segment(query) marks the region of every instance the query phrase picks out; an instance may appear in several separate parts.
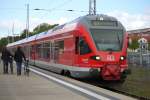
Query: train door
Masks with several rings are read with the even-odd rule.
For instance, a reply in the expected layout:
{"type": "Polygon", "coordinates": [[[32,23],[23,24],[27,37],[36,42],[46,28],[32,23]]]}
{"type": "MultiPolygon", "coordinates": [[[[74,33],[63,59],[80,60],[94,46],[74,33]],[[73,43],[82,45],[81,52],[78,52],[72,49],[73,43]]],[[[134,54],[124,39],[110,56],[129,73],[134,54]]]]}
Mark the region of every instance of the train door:
{"type": "Polygon", "coordinates": [[[60,54],[62,55],[61,58],[61,63],[71,66],[75,65],[74,64],[74,59],[75,59],[74,55],[75,57],[74,50],[75,46],[74,41],[75,41],[73,37],[73,36],[68,37],[70,38],[65,38],[64,41],[64,48],[62,44],[62,49],[64,52],[60,54]]]}
{"type": "Polygon", "coordinates": [[[59,55],[59,50],[58,43],[56,41],[54,44],[54,62],[57,63],[58,63],[59,55]]]}
{"type": "Polygon", "coordinates": [[[91,48],[90,50],[89,46],[84,37],[76,37],[75,40],[75,48],[76,60],[75,61],[77,65],[82,65],[80,64],[85,65],[89,62],[88,61],[87,54],[91,53],[91,48]]]}

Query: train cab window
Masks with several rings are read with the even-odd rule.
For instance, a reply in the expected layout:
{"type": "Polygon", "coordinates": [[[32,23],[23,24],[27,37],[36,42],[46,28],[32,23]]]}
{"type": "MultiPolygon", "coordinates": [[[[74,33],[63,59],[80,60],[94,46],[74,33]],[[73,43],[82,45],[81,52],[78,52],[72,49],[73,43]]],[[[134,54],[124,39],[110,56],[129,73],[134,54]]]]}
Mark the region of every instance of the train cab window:
{"type": "Polygon", "coordinates": [[[87,43],[84,38],[80,37],[82,38],[79,38],[79,47],[80,55],[82,55],[87,54],[91,52],[91,49],[90,49],[88,44],[87,43]]]}
{"type": "Polygon", "coordinates": [[[75,40],[75,54],[79,54],[79,37],[76,37],[75,40]]]}

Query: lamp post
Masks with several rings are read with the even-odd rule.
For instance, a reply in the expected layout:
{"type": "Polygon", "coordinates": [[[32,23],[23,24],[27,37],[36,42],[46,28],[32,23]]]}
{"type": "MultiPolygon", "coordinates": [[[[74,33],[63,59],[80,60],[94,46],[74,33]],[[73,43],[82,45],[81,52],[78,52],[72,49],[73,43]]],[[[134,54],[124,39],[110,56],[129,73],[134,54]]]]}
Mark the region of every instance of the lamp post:
{"type": "Polygon", "coordinates": [[[13,21],[12,30],[12,36],[13,34],[12,38],[12,42],[14,42],[14,23],[13,21]]]}
{"type": "Polygon", "coordinates": [[[26,38],[30,37],[29,36],[29,4],[27,4],[27,13],[26,26],[26,30],[27,28],[26,34],[26,38]]]}
{"type": "MultiPolygon", "coordinates": [[[[26,39],[28,39],[29,35],[29,4],[27,4],[27,13],[26,26],[26,39]]],[[[30,56],[30,45],[28,45],[27,48],[27,55],[28,57],[27,62],[29,60],[30,56]]]]}
{"type": "Polygon", "coordinates": [[[89,15],[96,15],[96,0],[89,0],[89,15]]]}
{"type": "Polygon", "coordinates": [[[8,35],[7,39],[8,45],[10,43],[9,36],[9,28],[8,31],[8,35]]]}

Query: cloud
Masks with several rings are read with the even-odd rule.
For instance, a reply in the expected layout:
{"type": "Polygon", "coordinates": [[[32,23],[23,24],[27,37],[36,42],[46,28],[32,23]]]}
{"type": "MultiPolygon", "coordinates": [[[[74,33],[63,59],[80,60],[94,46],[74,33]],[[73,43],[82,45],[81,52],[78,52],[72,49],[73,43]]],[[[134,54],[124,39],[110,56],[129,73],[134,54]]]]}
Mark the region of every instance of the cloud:
{"type": "MultiPolygon", "coordinates": [[[[9,35],[13,35],[12,32],[13,22],[14,24],[14,30],[15,34],[20,34],[22,30],[23,30],[26,28],[26,24],[25,20],[24,22],[20,20],[16,19],[12,20],[0,20],[0,30],[1,34],[0,37],[6,37],[6,32],[8,37],[8,33],[9,31],[9,35]]],[[[52,25],[55,24],[63,24],[69,21],[68,19],[70,18],[61,17],[60,19],[56,20],[43,19],[37,18],[30,18],[30,24],[29,22],[30,31],[34,31],[32,30],[38,25],[42,23],[48,23],[52,25]]]]}
{"type": "Polygon", "coordinates": [[[7,37],[9,35],[10,36],[14,35],[12,33],[12,28],[14,23],[14,27],[15,31],[14,29],[14,34],[19,34],[21,30],[25,27],[25,24],[21,21],[16,19],[14,20],[0,20],[0,38],[3,37],[7,37]]]}
{"type": "MultiPolygon", "coordinates": [[[[115,17],[124,25],[127,30],[132,30],[146,28],[150,28],[150,13],[147,12],[143,14],[133,14],[125,12],[119,11],[111,11],[113,12],[108,12],[107,15],[113,16],[115,17]]],[[[18,19],[13,19],[15,20],[0,20],[0,30],[1,34],[0,37],[2,37],[6,36],[6,32],[7,34],[8,33],[8,29],[11,34],[9,35],[13,34],[11,33],[13,22],[14,24],[15,34],[20,34],[22,30],[26,28],[26,21],[22,21],[18,19]],[[1,33],[5,33],[5,34],[3,34],[1,33]]],[[[71,18],[61,17],[57,20],[47,19],[43,19],[32,17],[30,19],[30,31],[31,31],[38,25],[42,23],[48,23],[53,25],[54,24],[63,24],[70,21],[71,20],[72,20],[71,18]]]]}
{"type": "Polygon", "coordinates": [[[122,23],[125,27],[127,30],[132,30],[146,28],[150,28],[150,14],[147,13],[143,14],[132,14],[125,12],[118,11],[115,11],[107,13],[108,15],[116,17],[121,23],[122,21],[122,23]]]}
{"type": "Polygon", "coordinates": [[[19,20],[15,19],[17,20],[6,20],[0,21],[1,25],[0,23],[0,29],[3,29],[8,30],[12,29],[13,23],[15,28],[15,25],[17,29],[23,28],[25,25],[24,23],[19,20]]]}

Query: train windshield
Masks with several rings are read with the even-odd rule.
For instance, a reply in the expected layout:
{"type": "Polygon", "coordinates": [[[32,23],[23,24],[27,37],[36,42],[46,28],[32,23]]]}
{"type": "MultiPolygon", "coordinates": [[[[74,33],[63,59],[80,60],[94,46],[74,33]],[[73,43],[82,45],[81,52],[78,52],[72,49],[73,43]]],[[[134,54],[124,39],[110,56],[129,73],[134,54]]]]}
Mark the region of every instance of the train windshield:
{"type": "Polygon", "coordinates": [[[123,30],[106,29],[105,29],[91,29],[91,33],[94,41],[96,45],[98,50],[107,51],[120,51],[122,49],[123,39],[123,30]]]}

